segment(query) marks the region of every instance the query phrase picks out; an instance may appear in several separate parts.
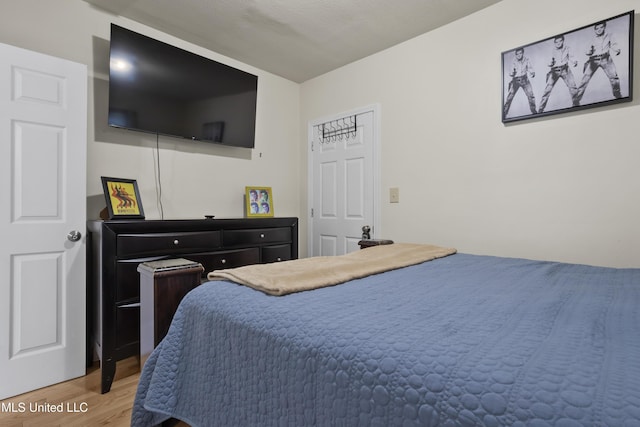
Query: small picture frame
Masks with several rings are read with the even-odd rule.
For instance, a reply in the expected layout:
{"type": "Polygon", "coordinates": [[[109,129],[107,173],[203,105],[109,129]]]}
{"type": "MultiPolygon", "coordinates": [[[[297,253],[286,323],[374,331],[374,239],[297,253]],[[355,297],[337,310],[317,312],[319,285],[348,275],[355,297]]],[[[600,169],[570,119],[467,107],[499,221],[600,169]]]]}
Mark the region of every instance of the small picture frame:
{"type": "Polygon", "coordinates": [[[145,218],[137,183],[136,180],[128,179],[105,177],[101,177],[104,194],[106,199],[108,215],[108,219],[143,219],[145,218]]]}
{"type": "Polygon", "coordinates": [[[247,186],[245,189],[246,213],[246,217],[274,217],[274,209],[272,191],[271,187],[265,187],[247,186]]]}

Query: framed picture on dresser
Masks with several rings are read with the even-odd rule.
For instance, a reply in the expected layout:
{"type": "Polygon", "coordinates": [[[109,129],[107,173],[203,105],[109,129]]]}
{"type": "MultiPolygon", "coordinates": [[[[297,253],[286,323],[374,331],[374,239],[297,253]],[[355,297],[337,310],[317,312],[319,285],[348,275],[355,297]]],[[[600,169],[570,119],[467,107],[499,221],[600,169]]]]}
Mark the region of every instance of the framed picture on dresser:
{"type": "Polygon", "coordinates": [[[103,189],[107,205],[108,219],[143,219],[145,218],[138,187],[136,180],[119,178],[101,177],[103,189]]]}
{"type": "Polygon", "coordinates": [[[245,187],[246,217],[273,217],[274,215],[272,190],[271,187],[262,187],[249,186],[245,187]]]}

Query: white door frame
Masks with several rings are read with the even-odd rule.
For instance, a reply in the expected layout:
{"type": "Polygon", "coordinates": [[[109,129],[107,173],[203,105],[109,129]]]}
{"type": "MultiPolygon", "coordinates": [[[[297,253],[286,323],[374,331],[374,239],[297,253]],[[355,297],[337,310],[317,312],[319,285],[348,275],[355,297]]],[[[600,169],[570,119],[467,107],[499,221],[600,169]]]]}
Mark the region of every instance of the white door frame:
{"type": "Polygon", "coordinates": [[[313,164],[314,154],[312,150],[312,146],[314,135],[314,126],[345,117],[361,114],[369,112],[373,112],[373,157],[372,161],[373,167],[373,213],[374,217],[372,227],[372,238],[382,235],[381,224],[381,202],[380,183],[381,179],[380,168],[380,120],[381,108],[380,104],[372,104],[360,108],[311,120],[308,124],[308,135],[307,139],[308,161],[307,168],[308,172],[307,191],[308,196],[307,207],[307,218],[308,222],[307,233],[307,253],[309,257],[313,252],[313,225],[312,210],[314,202],[314,196],[313,191],[314,187],[313,164]]]}

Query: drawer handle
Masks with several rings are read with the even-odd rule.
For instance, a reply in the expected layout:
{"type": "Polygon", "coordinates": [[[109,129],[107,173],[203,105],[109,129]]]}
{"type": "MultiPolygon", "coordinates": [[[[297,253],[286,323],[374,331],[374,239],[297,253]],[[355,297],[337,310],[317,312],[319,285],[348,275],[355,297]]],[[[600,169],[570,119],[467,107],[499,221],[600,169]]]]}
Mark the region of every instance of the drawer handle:
{"type": "Polygon", "coordinates": [[[264,238],[265,236],[262,232],[260,235],[260,238],[264,238]]]}
{"type": "Polygon", "coordinates": [[[281,259],[283,258],[279,257],[277,258],[277,262],[279,262],[283,260],[281,259]]]}
{"type": "Polygon", "coordinates": [[[222,264],[226,264],[227,260],[226,262],[226,259],[222,259],[221,262],[222,264]]]}
{"type": "Polygon", "coordinates": [[[178,245],[179,243],[179,241],[180,240],[176,239],[173,241],[174,245],[178,245]]]}

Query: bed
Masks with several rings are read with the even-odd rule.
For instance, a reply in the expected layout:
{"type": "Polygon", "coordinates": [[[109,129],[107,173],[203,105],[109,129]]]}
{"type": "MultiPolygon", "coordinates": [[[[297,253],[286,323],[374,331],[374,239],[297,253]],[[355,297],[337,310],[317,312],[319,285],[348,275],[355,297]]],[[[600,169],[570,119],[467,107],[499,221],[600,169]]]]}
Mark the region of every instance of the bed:
{"type": "Polygon", "coordinates": [[[142,370],[132,416],[132,426],[152,426],[169,419],[179,419],[192,426],[439,426],[640,426],[640,269],[620,269],[458,253],[325,287],[276,296],[227,280],[210,280],[189,293],[179,306],[167,336],[153,352],[142,370]]]}

